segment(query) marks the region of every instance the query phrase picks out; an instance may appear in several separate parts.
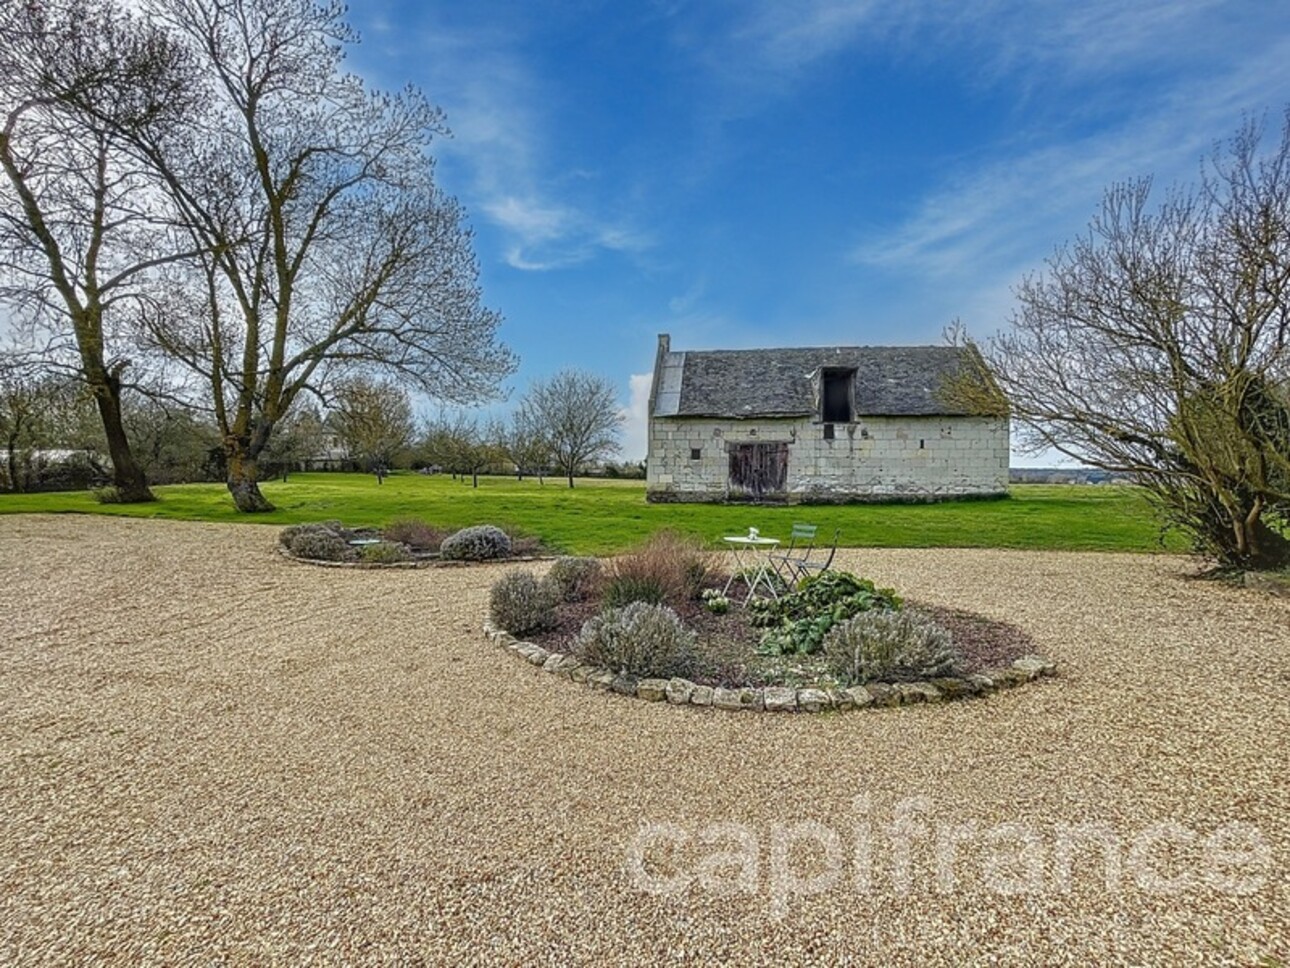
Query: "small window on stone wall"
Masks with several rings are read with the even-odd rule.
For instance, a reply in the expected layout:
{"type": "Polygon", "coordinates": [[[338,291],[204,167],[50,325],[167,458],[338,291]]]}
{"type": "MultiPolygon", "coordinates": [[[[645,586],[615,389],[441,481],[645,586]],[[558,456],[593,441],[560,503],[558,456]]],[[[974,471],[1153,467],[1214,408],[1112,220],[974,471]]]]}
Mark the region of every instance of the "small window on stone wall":
{"type": "Polygon", "coordinates": [[[690,460],[700,460],[702,457],[702,448],[690,448],[690,460]]]}
{"type": "Polygon", "coordinates": [[[826,440],[831,440],[835,439],[834,424],[823,424],[823,438],[826,440]]]}

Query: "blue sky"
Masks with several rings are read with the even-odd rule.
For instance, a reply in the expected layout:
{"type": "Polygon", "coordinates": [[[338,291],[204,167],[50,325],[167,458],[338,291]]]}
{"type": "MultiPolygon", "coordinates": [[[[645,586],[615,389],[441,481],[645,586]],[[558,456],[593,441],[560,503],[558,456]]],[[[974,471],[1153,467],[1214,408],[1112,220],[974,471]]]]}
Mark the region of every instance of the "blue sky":
{"type": "Polygon", "coordinates": [[[502,336],[522,357],[512,394],[567,365],[600,373],[618,385],[628,418],[623,457],[643,457],[644,401],[658,332],[671,332],[674,348],[939,342],[943,328],[958,316],[980,337],[1005,324],[1013,303],[1010,287],[1086,224],[1107,184],[1152,173],[1160,184],[1195,178],[1202,155],[1251,113],[1277,125],[1290,96],[1290,3],[1085,0],[1081,3],[903,0],[568,0],[353,0],[349,17],[363,37],[348,63],[377,87],[419,86],[445,110],[452,137],[436,144],[441,184],[465,204],[476,235],[486,302],[507,317],[502,336]]]}

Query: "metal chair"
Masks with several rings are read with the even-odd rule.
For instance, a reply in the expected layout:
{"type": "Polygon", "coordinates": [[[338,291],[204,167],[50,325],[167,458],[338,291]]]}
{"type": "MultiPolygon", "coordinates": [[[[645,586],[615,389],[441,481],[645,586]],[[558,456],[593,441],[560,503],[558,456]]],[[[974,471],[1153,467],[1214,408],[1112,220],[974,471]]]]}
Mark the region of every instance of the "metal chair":
{"type": "Polygon", "coordinates": [[[769,558],[776,574],[791,586],[802,574],[802,563],[808,559],[813,549],[818,526],[802,523],[795,523],[792,527],[789,544],[780,554],[771,554],[769,558]]]}
{"type": "Polygon", "coordinates": [[[797,567],[801,576],[805,577],[813,572],[822,573],[829,570],[836,554],[840,535],[840,528],[834,532],[832,544],[827,556],[823,561],[802,560],[797,567]]]}

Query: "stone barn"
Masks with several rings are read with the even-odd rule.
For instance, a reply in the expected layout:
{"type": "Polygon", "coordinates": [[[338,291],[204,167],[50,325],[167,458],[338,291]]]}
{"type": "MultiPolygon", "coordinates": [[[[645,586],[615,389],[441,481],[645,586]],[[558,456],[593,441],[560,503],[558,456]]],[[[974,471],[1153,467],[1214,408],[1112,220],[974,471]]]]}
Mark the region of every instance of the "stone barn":
{"type": "Polygon", "coordinates": [[[651,501],[706,502],[746,500],[815,503],[862,501],[924,501],[1005,494],[1009,470],[1009,423],[1007,417],[975,415],[948,401],[947,382],[961,372],[971,350],[947,346],[830,347],[740,350],[672,351],[668,334],[659,337],[649,404],[647,495],[651,501]]]}

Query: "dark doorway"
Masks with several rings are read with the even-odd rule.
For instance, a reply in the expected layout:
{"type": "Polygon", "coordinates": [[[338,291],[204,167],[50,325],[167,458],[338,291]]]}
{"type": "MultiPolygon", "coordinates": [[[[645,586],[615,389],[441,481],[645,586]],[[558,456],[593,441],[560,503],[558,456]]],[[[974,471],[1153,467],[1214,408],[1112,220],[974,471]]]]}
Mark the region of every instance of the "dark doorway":
{"type": "Polygon", "coordinates": [[[732,444],[729,454],[730,475],[729,482],[730,497],[756,500],[762,500],[784,494],[786,483],[789,445],[785,442],[775,443],[732,444]]]}

